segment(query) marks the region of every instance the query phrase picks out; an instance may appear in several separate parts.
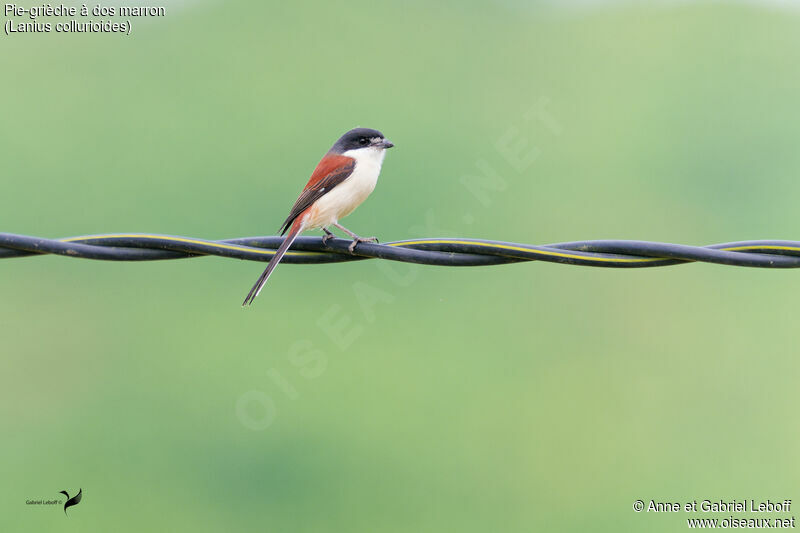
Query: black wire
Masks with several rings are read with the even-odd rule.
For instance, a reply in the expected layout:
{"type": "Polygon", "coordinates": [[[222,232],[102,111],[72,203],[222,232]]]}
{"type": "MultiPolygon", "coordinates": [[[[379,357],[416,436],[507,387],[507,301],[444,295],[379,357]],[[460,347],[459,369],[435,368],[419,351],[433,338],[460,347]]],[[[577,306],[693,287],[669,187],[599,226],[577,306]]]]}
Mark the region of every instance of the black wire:
{"type": "MultiPolygon", "coordinates": [[[[413,263],[444,266],[483,266],[535,260],[577,265],[619,268],[636,268],[665,266],[691,262],[704,262],[736,266],[771,268],[800,268],[800,241],[746,241],[700,246],[692,246],[645,241],[603,240],[567,242],[540,246],[486,240],[451,238],[437,238],[397,241],[383,244],[359,243],[353,255],[348,252],[349,240],[333,239],[324,244],[319,237],[299,237],[282,261],[287,263],[310,264],[350,261],[374,258],[413,263]]],[[[213,241],[178,236],[139,234],[94,235],[56,239],[48,239],[0,232],[0,259],[45,254],[53,254],[86,259],[121,261],[148,261],[212,255],[245,260],[268,261],[282,241],[282,237],[248,237],[213,241]]]]}

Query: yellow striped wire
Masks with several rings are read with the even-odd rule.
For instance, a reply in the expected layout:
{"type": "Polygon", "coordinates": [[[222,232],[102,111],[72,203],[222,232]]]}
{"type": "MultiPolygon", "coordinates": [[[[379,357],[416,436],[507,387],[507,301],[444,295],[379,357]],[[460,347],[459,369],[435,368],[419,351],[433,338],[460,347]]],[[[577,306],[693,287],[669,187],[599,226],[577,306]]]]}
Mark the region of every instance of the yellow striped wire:
{"type": "MultiPolygon", "coordinates": [[[[537,254],[575,259],[587,261],[608,262],[623,262],[630,263],[660,261],[664,258],[614,258],[590,257],[564,252],[559,252],[540,250],[533,250],[522,247],[508,245],[487,243],[453,240],[420,240],[418,241],[408,241],[400,243],[388,244],[391,246],[397,246],[423,244],[458,244],[473,245],[505,249],[513,251],[532,252],[537,254]]],[[[508,255],[507,257],[517,257],[508,255]]]]}
{"type": "MultiPolygon", "coordinates": [[[[424,240],[408,241],[387,244],[388,246],[399,247],[424,244],[458,244],[503,249],[511,251],[530,252],[543,255],[593,262],[629,263],[642,263],[660,261],[664,259],[656,257],[648,258],[613,258],[584,256],[567,252],[560,252],[545,250],[533,250],[523,247],[503,244],[487,243],[454,239],[422,239],[424,240]]],[[[133,238],[140,238],[166,240],[202,245],[217,248],[248,252],[266,255],[274,255],[275,251],[271,250],[198,240],[179,237],[142,234],[114,234],[112,235],[73,237],[60,240],[63,242],[70,242],[88,239],[133,238]]],[[[749,245],[718,249],[726,251],[773,250],[782,250],[800,252],[800,247],[773,245],[749,245]]],[[[288,251],[286,255],[297,256],[314,256],[325,252],[288,251]]],[[[506,257],[517,257],[511,254],[506,257]]]]}
{"type": "MultiPolygon", "coordinates": [[[[538,254],[582,260],[604,262],[625,262],[630,263],[659,261],[666,258],[614,258],[590,257],[562,252],[557,252],[541,250],[533,250],[523,247],[501,244],[456,240],[448,240],[444,239],[436,240],[428,239],[430,240],[406,241],[399,243],[392,243],[388,246],[397,246],[427,244],[458,244],[484,246],[488,247],[506,249],[514,251],[533,252],[538,254]]],[[[751,245],[744,246],[721,248],[717,250],[728,251],[736,251],[759,250],[765,249],[774,250],[784,250],[800,252],[800,247],[783,246],[775,245],[751,245]]]]}
{"type": "MultiPolygon", "coordinates": [[[[164,240],[209,246],[213,248],[227,249],[231,250],[248,252],[266,255],[274,255],[276,250],[271,250],[240,246],[223,243],[210,242],[179,237],[139,234],[112,234],[114,235],[91,236],[74,237],[61,239],[62,242],[70,242],[91,239],[126,238],[140,238],[164,240]]],[[[319,255],[324,252],[287,251],[286,255],[299,256],[310,256],[319,255]]]]}

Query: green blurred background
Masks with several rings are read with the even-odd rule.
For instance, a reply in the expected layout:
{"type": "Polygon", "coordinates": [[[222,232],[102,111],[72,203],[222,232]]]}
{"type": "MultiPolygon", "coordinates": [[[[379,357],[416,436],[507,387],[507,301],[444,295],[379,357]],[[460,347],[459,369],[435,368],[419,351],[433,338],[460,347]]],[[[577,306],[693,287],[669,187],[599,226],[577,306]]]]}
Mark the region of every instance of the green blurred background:
{"type": "MultiPolygon", "coordinates": [[[[239,304],[264,265],[216,258],[123,264],[33,256],[0,264],[0,389],[1,437],[0,531],[555,531],[684,530],[686,515],[633,513],[633,500],[799,499],[797,313],[798,273],[702,265],[620,271],[535,263],[460,269],[367,263],[280,267],[251,309],[239,304]],[[60,509],[25,506],[25,499],[53,498],[81,487],[85,499],[65,517],[60,509]]],[[[155,232],[213,239],[274,233],[319,158],[340,134],[354,126],[378,127],[398,146],[388,154],[376,193],[344,223],[352,230],[390,240],[454,235],[534,243],[606,238],[639,239],[698,244],[750,239],[799,239],[800,12],[770,3],[659,4],[482,2],[229,2],[168,2],[164,19],[133,20],[133,35],[18,35],[0,38],[2,188],[0,230],[49,237],[118,232],[155,232]],[[500,179],[475,195],[463,180],[488,164],[500,179]],[[519,142],[536,159],[514,163],[497,145],[519,142]]]]}

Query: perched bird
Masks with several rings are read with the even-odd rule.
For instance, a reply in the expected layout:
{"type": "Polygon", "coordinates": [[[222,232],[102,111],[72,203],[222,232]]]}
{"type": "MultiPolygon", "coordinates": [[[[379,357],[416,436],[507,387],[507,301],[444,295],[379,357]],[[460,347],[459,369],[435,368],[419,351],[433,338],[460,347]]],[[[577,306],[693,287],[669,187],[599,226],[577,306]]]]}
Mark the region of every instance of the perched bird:
{"type": "Polygon", "coordinates": [[[82,495],[82,489],[79,489],[79,492],[74,496],[71,499],[67,491],[60,491],[60,493],[64,494],[67,499],[64,505],[64,511],[66,515],[66,509],[72,506],[76,505],[81,501],[82,495]]]}
{"type": "Polygon", "coordinates": [[[352,254],[358,242],[377,242],[376,237],[362,238],[340,225],[338,221],[349,214],[368,197],[375,187],[385,155],[385,150],[394,146],[380,131],[364,128],[355,128],[342,135],[320,161],[282,226],[280,234],[288,234],[246,297],[242,305],[250,305],[258,295],[272,272],[298,235],[305,230],[321,229],[325,232],[323,243],[335,236],[328,228],[333,225],[354,239],[348,248],[352,254]]]}

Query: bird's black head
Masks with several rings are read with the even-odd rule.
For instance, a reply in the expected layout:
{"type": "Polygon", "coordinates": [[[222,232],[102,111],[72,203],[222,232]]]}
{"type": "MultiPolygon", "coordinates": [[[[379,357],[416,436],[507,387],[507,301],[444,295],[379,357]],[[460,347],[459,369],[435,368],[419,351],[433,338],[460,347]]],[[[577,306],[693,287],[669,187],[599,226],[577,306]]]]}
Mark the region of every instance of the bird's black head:
{"type": "Polygon", "coordinates": [[[390,148],[395,145],[387,140],[380,131],[366,128],[356,128],[349,131],[339,138],[331,149],[331,152],[340,154],[350,150],[367,149],[371,148],[380,150],[390,148]]]}

